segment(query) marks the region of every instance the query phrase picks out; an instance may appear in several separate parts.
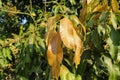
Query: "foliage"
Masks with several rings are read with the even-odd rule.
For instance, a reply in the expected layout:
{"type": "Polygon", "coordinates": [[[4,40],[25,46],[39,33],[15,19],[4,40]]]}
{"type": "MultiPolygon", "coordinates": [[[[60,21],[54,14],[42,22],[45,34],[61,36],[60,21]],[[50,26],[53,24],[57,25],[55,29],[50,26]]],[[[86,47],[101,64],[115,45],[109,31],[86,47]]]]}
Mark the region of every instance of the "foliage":
{"type": "Polygon", "coordinates": [[[119,1],[115,0],[48,0],[40,0],[42,1],[36,0],[0,0],[0,79],[3,80],[55,80],[112,80],[119,80],[120,78],[120,21],[120,12],[119,1]]]}

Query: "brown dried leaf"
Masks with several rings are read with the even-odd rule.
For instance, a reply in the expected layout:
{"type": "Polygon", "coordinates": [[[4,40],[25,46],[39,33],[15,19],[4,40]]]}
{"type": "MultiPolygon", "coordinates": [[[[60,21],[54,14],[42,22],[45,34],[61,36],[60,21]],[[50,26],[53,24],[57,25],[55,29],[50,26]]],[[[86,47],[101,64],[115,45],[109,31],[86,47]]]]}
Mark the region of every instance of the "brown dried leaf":
{"type": "Polygon", "coordinates": [[[80,61],[81,53],[82,55],[83,44],[81,40],[77,34],[74,35],[76,47],[74,58],[75,59],[73,59],[76,66],[76,69],[78,64],[79,66],[80,61]]]}
{"type": "Polygon", "coordinates": [[[46,39],[46,45],[48,45],[50,40],[52,37],[51,36],[53,35],[54,29],[56,26],[55,15],[54,17],[50,17],[48,20],[47,30],[46,39]]]}
{"type": "Polygon", "coordinates": [[[71,49],[75,49],[75,51],[74,62],[76,66],[77,68],[77,66],[80,62],[80,58],[82,51],[83,44],[82,43],[81,39],[78,35],[75,29],[74,28],[73,22],[67,18],[64,18],[60,20],[60,35],[63,42],[66,47],[71,49]]]}
{"type": "Polygon", "coordinates": [[[52,35],[55,30],[56,26],[56,21],[60,19],[61,16],[58,14],[58,15],[51,17],[48,19],[47,31],[46,38],[46,45],[48,45],[49,41],[50,40],[52,35]]]}
{"type": "Polygon", "coordinates": [[[49,42],[47,53],[47,57],[49,65],[52,67],[52,73],[54,78],[57,79],[58,79],[60,72],[60,64],[62,63],[63,55],[62,47],[61,46],[62,42],[60,36],[58,32],[54,32],[52,37],[51,38],[49,42]]]}
{"type": "Polygon", "coordinates": [[[94,9],[93,12],[101,12],[108,8],[108,6],[106,5],[99,5],[101,4],[97,5],[94,9]]]}

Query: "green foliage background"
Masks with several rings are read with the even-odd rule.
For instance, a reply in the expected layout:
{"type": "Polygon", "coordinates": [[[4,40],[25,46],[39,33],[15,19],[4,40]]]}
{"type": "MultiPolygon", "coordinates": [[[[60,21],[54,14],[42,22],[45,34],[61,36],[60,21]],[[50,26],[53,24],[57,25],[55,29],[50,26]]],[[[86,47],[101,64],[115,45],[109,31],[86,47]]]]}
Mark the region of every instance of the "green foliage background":
{"type": "MultiPolygon", "coordinates": [[[[83,54],[81,58],[81,62],[77,69],[74,66],[71,61],[72,51],[67,49],[63,47],[64,51],[64,56],[63,63],[66,67],[66,74],[60,74],[60,80],[115,80],[119,80],[120,78],[120,13],[117,13],[111,9],[111,0],[107,0],[110,7],[109,9],[105,9],[100,12],[93,12],[88,10],[88,14],[79,11],[85,8],[85,5],[82,4],[82,0],[51,0],[47,1],[41,0],[0,0],[0,79],[3,80],[52,80],[52,76],[51,72],[50,67],[47,62],[46,56],[46,52],[45,37],[47,31],[46,29],[47,21],[49,17],[57,14],[70,15],[77,15],[80,19],[82,14],[82,13],[86,14],[85,17],[84,24],[86,27],[86,39],[84,42],[84,47],[83,54]],[[100,15],[100,18],[95,16],[100,15]]],[[[105,0],[93,0],[93,3],[96,3],[96,5],[103,4],[105,0]]],[[[95,6],[91,4],[89,7],[93,8],[95,6]]]]}

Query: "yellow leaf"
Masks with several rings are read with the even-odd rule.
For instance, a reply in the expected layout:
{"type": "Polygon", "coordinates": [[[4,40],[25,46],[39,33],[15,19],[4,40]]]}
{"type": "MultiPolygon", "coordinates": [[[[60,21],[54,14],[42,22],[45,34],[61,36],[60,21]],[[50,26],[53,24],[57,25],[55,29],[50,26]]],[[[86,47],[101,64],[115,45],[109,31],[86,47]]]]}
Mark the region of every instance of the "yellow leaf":
{"type": "Polygon", "coordinates": [[[74,35],[76,36],[73,38],[77,38],[75,39],[76,47],[75,54],[73,59],[76,66],[76,69],[79,64],[80,62],[81,53],[82,55],[83,44],[81,40],[78,35],[74,35]]]}
{"type": "Polygon", "coordinates": [[[67,18],[64,18],[60,20],[60,35],[63,42],[66,47],[71,49],[75,48],[75,47],[74,37],[73,39],[74,35],[75,30],[73,26],[73,22],[71,21],[67,18]]]}
{"type": "Polygon", "coordinates": [[[86,38],[86,28],[82,23],[77,16],[73,15],[70,16],[72,21],[73,21],[74,25],[74,27],[78,35],[82,37],[83,35],[84,37],[84,41],[86,38]],[[83,34],[82,35],[82,33],[83,33],[83,34]]]}
{"type": "Polygon", "coordinates": [[[50,40],[53,33],[55,26],[56,28],[56,24],[55,15],[54,17],[50,17],[48,20],[47,30],[46,39],[46,45],[48,45],[49,41],[50,40]]]}
{"type": "Polygon", "coordinates": [[[71,49],[75,49],[74,64],[75,62],[76,68],[77,66],[80,62],[80,58],[82,51],[83,44],[81,39],[78,35],[75,29],[72,21],[67,18],[64,18],[60,20],[60,35],[63,42],[66,47],[71,49]]]}
{"type": "Polygon", "coordinates": [[[119,5],[117,1],[118,0],[112,0],[111,3],[112,8],[114,12],[120,12],[119,9],[119,5]]]}
{"type": "Polygon", "coordinates": [[[93,12],[101,12],[108,8],[108,6],[106,5],[100,5],[100,4],[96,6],[93,10],[93,12]]]}
{"type": "Polygon", "coordinates": [[[58,14],[58,15],[51,17],[48,19],[47,31],[46,36],[46,45],[48,45],[49,41],[50,40],[52,35],[55,30],[56,26],[56,21],[60,19],[61,16],[58,14]]]}
{"type": "Polygon", "coordinates": [[[63,55],[62,47],[61,46],[62,42],[60,36],[58,32],[54,32],[53,35],[50,40],[48,46],[47,52],[47,56],[48,62],[52,69],[52,73],[54,78],[57,79],[58,79],[60,72],[60,64],[62,63],[63,55]]]}

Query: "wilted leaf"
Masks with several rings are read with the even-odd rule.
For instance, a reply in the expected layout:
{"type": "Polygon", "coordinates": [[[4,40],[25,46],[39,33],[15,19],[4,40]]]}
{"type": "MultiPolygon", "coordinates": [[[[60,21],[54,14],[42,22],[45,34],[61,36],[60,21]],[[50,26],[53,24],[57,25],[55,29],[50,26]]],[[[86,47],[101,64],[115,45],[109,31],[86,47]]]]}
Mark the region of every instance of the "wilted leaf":
{"type": "Polygon", "coordinates": [[[86,37],[86,28],[78,18],[77,16],[73,15],[70,16],[72,21],[73,21],[74,25],[74,27],[76,31],[79,36],[83,36],[85,41],[86,37]],[[82,35],[82,33],[83,33],[83,34],[82,35]]]}
{"type": "Polygon", "coordinates": [[[118,4],[117,0],[111,0],[111,5],[114,12],[120,12],[119,9],[119,2],[118,4]]]}
{"type": "Polygon", "coordinates": [[[75,44],[74,40],[75,38],[74,37],[74,33],[76,33],[75,29],[74,29],[72,21],[71,22],[68,18],[64,18],[60,20],[60,35],[63,42],[66,47],[71,49],[75,48],[75,44]]]}
{"type": "Polygon", "coordinates": [[[83,24],[85,24],[85,21],[87,13],[87,0],[82,0],[82,5],[83,7],[80,11],[80,19],[83,24]]]}
{"type": "Polygon", "coordinates": [[[74,62],[76,66],[77,68],[77,66],[80,62],[80,58],[82,51],[83,46],[82,42],[75,29],[74,28],[73,22],[67,18],[64,18],[60,20],[60,35],[63,42],[66,47],[71,49],[75,49],[75,51],[74,62]]]}
{"type": "Polygon", "coordinates": [[[55,30],[56,26],[56,22],[60,17],[60,15],[55,15],[57,16],[50,17],[48,20],[47,30],[46,39],[46,44],[47,46],[49,42],[52,37],[53,33],[55,30]]]}
{"type": "Polygon", "coordinates": [[[54,78],[58,79],[60,71],[60,65],[62,62],[63,54],[61,44],[62,43],[61,40],[59,33],[55,32],[54,31],[53,35],[50,40],[48,45],[47,56],[48,62],[49,64],[52,68],[52,73],[54,78]]]}
{"type": "Polygon", "coordinates": [[[106,5],[100,5],[100,4],[96,6],[93,10],[93,12],[101,12],[105,10],[105,8],[106,10],[108,6],[106,5]]]}

